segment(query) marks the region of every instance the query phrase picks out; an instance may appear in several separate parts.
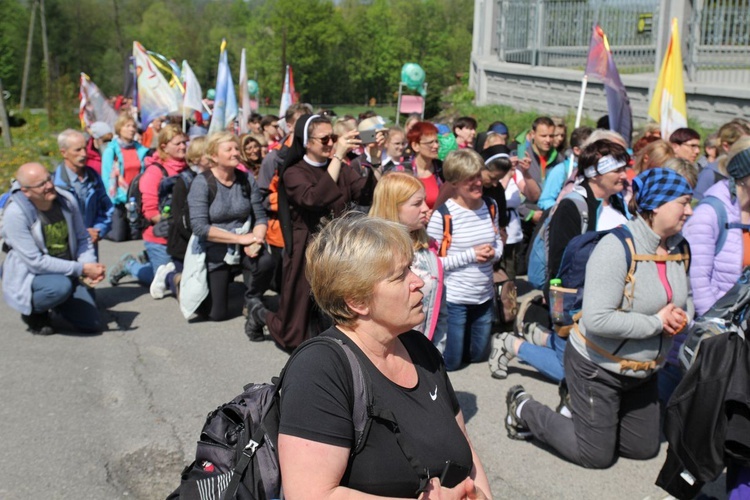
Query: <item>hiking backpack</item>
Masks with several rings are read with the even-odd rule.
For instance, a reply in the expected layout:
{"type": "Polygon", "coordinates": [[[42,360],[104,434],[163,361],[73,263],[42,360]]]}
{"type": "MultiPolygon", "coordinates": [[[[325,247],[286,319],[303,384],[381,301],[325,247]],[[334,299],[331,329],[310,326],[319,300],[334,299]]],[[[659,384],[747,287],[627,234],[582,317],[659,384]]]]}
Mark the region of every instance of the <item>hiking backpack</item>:
{"type": "Polygon", "coordinates": [[[704,197],[698,205],[705,204],[711,206],[716,213],[717,217],[717,225],[719,232],[715,246],[714,255],[718,255],[722,250],[726,240],[729,229],[739,229],[746,230],[750,229],[750,225],[739,223],[729,223],[726,208],[723,203],[719,198],[709,195],[704,197]]]}
{"type": "MultiPolygon", "coordinates": [[[[499,327],[507,323],[512,323],[516,318],[518,310],[517,297],[517,288],[515,282],[509,278],[506,272],[501,269],[493,271],[493,292],[494,298],[493,302],[495,311],[494,317],[499,327]]],[[[438,252],[438,257],[445,257],[452,242],[452,231],[453,227],[451,215],[445,203],[436,209],[441,214],[443,221],[443,237],[438,252]]],[[[497,206],[494,200],[483,195],[483,199],[487,207],[496,233],[498,228],[495,224],[495,220],[497,213],[497,206]]]]}
{"type": "Polygon", "coordinates": [[[622,225],[610,230],[587,232],[571,239],[564,251],[559,269],[551,283],[549,294],[550,300],[550,311],[553,325],[559,337],[567,338],[572,330],[578,333],[589,347],[598,353],[612,360],[621,363],[622,368],[630,368],[634,370],[641,370],[652,367],[639,367],[641,363],[620,358],[608,352],[581,335],[577,328],[577,324],[581,317],[586,270],[589,259],[601,239],[610,234],[616,236],[625,250],[627,273],[623,286],[623,297],[628,304],[627,308],[632,307],[634,277],[637,261],[653,261],[657,262],[678,261],[683,262],[687,274],[690,263],[690,249],[687,240],[683,239],[678,247],[677,253],[661,256],[646,254],[637,254],[634,246],[632,234],[627,226],[622,225]]]}
{"type": "Polygon", "coordinates": [[[279,400],[286,370],[301,351],[314,344],[326,343],[339,355],[342,364],[350,366],[353,378],[354,400],[352,415],[355,432],[355,443],[352,449],[352,456],[363,449],[367,434],[373,401],[368,378],[351,348],[339,340],[322,334],[305,342],[292,354],[278,378],[274,378],[271,383],[249,383],[241,394],[208,414],[197,444],[195,460],[183,470],[180,485],[166,500],[202,500],[211,499],[234,500],[267,500],[283,498],[277,444],[280,417],[279,400]]]}
{"type": "Polygon", "coordinates": [[[688,332],[684,342],[679,351],[678,356],[681,368],[685,371],[689,370],[698,355],[701,343],[705,339],[732,332],[736,332],[744,339],[747,328],[747,321],[750,316],[748,313],[750,309],[750,265],[744,269],[733,287],[725,294],[706,312],[694,321],[688,332]]]}
{"type": "Polygon", "coordinates": [[[154,162],[142,172],[137,175],[131,182],[128,188],[127,197],[129,202],[132,198],[135,203],[135,212],[130,220],[131,232],[135,234],[140,234],[152,224],[143,214],[142,193],[140,189],[140,182],[142,177],[151,166],[155,166],[160,169],[162,176],[158,186],[158,208],[162,218],[159,222],[155,224],[153,230],[154,236],[166,238],[169,233],[169,228],[173,222],[173,218],[168,215],[171,208],[172,193],[175,183],[178,178],[182,178],[188,186],[194,177],[194,175],[190,169],[185,169],[176,175],[170,176],[164,166],[159,163],[154,162]]]}
{"type": "MultiPolygon", "coordinates": [[[[530,247],[528,263],[528,280],[537,290],[542,290],[547,283],[550,272],[548,268],[549,252],[549,240],[550,223],[556,211],[560,204],[556,203],[549,211],[540,223],[540,227],[533,239],[530,247]]],[[[585,198],[578,192],[573,191],[565,198],[571,200],[578,209],[581,219],[581,234],[588,232],[589,219],[588,206],[585,198]]]]}

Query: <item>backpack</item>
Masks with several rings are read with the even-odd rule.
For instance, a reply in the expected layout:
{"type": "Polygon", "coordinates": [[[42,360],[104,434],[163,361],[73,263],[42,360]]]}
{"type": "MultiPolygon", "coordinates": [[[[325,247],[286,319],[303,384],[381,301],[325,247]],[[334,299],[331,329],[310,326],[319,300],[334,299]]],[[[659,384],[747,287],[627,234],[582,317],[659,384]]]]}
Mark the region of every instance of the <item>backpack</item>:
{"type": "Polygon", "coordinates": [[[678,248],[678,252],[664,256],[636,253],[631,232],[627,226],[622,225],[610,230],[587,232],[571,239],[564,251],[559,270],[555,276],[558,283],[550,286],[550,311],[553,325],[559,337],[565,338],[569,336],[571,330],[575,331],[591,349],[613,361],[619,362],[623,368],[638,370],[652,369],[656,362],[636,362],[615,356],[581,335],[577,328],[577,324],[581,316],[586,270],[589,259],[601,239],[609,234],[615,235],[624,247],[628,271],[623,286],[623,296],[629,307],[632,307],[634,277],[637,261],[654,261],[659,262],[682,261],[688,273],[690,262],[690,249],[687,240],[683,239],[678,248]]]}
{"type": "MultiPolygon", "coordinates": [[[[544,288],[547,283],[549,274],[548,264],[549,254],[549,226],[554,214],[559,206],[557,202],[550,210],[539,225],[540,227],[533,239],[530,247],[528,263],[528,280],[536,289],[540,290],[544,288]]],[[[589,219],[588,206],[585,198],[579,193],[573,191],[565,198],[573,201],[578,210],[581,217],[581,234],[588,232],[589,219]]]]}
{"type": "Polygon", "coordinates": [[[133,200],[135,206],[129,207],[126,205],[128,213],[128,218],[131,231],[132,239],[140,238],[142,232],[152,224],[148,221],[143,214],[142,199],[142,194],[140,188],[140,182],[142,177],[151,166],[157,166],[161,171],[163,179],[168,177],[168,171],[160,164],[155,162],[134,177],[128,187],[127,194],[128,205],[133,200]]]}
{"type": "Polygon", "coordinates": [[[282,486],[277,445],[280,417],[279,399],[287,369],[301,351],[314,344],[327,344],[338,354],[341,363],[350,367],[353,379],[354,399],[352,414],[355,434],[350,459],[364,449],[372,419],[384,419],[390,423],[399,445],[420,477],[420,491],[425,487],[429,478],[429,472],[421,467],[418,461],[401,438],[395,418],[390,410],[380,410],[375,406],[369,378],[352,349],[338,339],[323,334],[305,342],[294,351],[279,376],[270,383],[252,383],[245,386],[243,393],[209,413],[200,435],[194,462],[183,470],[180,485],[166,500],[204,500],[208,498],[226,500],[267,500],[283,498],[282,486]]]}
{"type": "Polygon", "coordinates": [[[702,341],[708,338],[727,333],[736,332],[744,339],[747,328],[747,321],[750,317],[748,313],[750,309],[750,265],[744,268],[744,270],[733,287],[723,296],[705,313],[694,321],[688,332],[683,344],[679,350],[678,357],[681,367],[685,372],[692,366],[699,352],[702,341]]]}
{"type": "Polygon", "coordinates": [[[175,184],[178,180],[182,180],[188,189],[196,174],[191,169],[187,168],[176,175],[164,177],[160,182],[158,188],[158,207],[161,218],[159,222],[154,225],[153,232],[155,236],[160,237],[168,238],[175,220],[171,213],[172,199],[175,184]]]}
{"type": "Polygon", "coordinates": [[[0,195],[0,241],[2,244],[2,251],[7,253],[10,249],[6,243],[4,242],[2,233],[4,213],[7,206],[10,200],[12,192],[10,190],[0,195]]]}
{"type": "Polygon", "coordinates": [[[169,228],[174,223],[173,219],[169,214],[171,206],[172,193],[175,183],[178,178],[182,178],[188,186],[194,177],[194,175],[190,169],[185,169],[178,174],[170,177],[168,172],[161,163],[154,162],[142,172],[137,175],[131,182],[128,188],[127,196],[128,200],[134,199],[135,205],[135,213],[129,215],[129,220],[131,228],[131,232],[139,234],[151,225],[150,221],[146,219],[143,213],[142,196],[140,188],[140,182],[142,177],[151,166],[155,166],[160,169],[162,177],[158,187],[158,208],[162,218],[158,223],[154,224],[153,230],[154,236],[165,238],[169,236],[169,228]]]}

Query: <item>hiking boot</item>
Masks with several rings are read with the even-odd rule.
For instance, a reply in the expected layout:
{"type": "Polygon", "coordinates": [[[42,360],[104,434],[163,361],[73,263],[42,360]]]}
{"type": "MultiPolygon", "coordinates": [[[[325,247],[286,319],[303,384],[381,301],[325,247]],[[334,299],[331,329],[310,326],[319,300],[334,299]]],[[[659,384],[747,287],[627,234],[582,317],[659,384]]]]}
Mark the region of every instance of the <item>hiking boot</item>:
{"type": "Polygon", "coordinates": [[[27,326],[27,331],[34,335],[47,336],[51,335],[55,333],[51,323],[49,313],[33,313],[29,315],[21,315],[22,319],[27,326]]]}
{"type": "Polygon", "coordinates": [[[543,295],[541,290],[532,290],[523,296],[519,302],[517,315],[516,317],[515,330],[516,334],[521,335],[525,321],[524,320],[528,309],[539,297],[543,295]]]}
{"type": "Polygon", "coordinates": [[[121,280],[131,274],[127,266],[138,260],[131,254],[124,254],[115,265],[111,267],[108,274],[108,278],[112,286],[117,286],[121,280]]]}
{"type": "Polygon", "coordinates": [[[571,408],[570,401],[570,397],[566,380],[562,379],[559,384],[558,391],[560,397],[560,401],[558,405],[555,410],[558,413],[568,418],[572,418],[572,413],[570,409],[571,408]]]}
{"type": "Polygon", "coordinates": [[[508,363],[516,356],[513,352],[513,343],[515,338],[510,331],[492,335],[491,346],[491,352],[489,358],[489,367],[492,377],[498,379],[503,379],[507,378],[508,372],[508,363]]]}
{"type": "Polygon", "coordinates": [[[150,286],[150,295],[155,299],[162,299],[167,289],[166,280],[167,275],[175,270],[175,265],[171,261],[166,264],[159,266],[155,273],[154,277],[150,286]]]}
{"type": "Polygon", "coordinates": [[[259,342],[264,340],[263,328],[265,325],[265,317],[267,310],[259,299],[248,304],[248,313],[245,325],[245,333],[251,342],[259,342]]]}
{"type": "Polygon", "coordinates": [[[516,440],[521,440],[525,441],[530,440],[533,436],[529,429],[517,415],[517,410],[521,403],[533,399],[532,396],[526,393],[522,385],[515,385],[509,389],[506,396],[507,412],[505,422],[505,426],[509,438],[516,440]]]}

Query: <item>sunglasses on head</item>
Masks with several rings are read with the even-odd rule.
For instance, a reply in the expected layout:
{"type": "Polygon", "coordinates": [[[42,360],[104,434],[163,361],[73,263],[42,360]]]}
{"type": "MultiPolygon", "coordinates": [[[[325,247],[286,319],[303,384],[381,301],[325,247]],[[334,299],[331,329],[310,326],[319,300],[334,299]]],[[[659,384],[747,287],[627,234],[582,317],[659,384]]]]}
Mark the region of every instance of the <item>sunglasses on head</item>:
{"type": "Polygon", "coordinates": [[[335,134],[330,134],[325,136],[319,137],[312,137],[312,139],[316,139],[318,140],[324,145],[337,142],[339,136],[335,134]]]}

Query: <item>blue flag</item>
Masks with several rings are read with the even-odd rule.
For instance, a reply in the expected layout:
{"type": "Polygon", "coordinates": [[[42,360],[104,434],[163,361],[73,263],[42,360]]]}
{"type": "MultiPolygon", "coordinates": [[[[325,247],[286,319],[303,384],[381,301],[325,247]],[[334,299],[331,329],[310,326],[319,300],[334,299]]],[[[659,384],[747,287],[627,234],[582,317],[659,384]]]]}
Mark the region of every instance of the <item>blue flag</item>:
{"type": "Polygon", "coordinates": [[[230,70],[228,63],[226,49],[226,39],[222,40],[215,92],[216,90],[213,112],[209,128],[209,135],[213,133],[225,130],[231,125],[238,114],[238,106],[230,70]]]}

